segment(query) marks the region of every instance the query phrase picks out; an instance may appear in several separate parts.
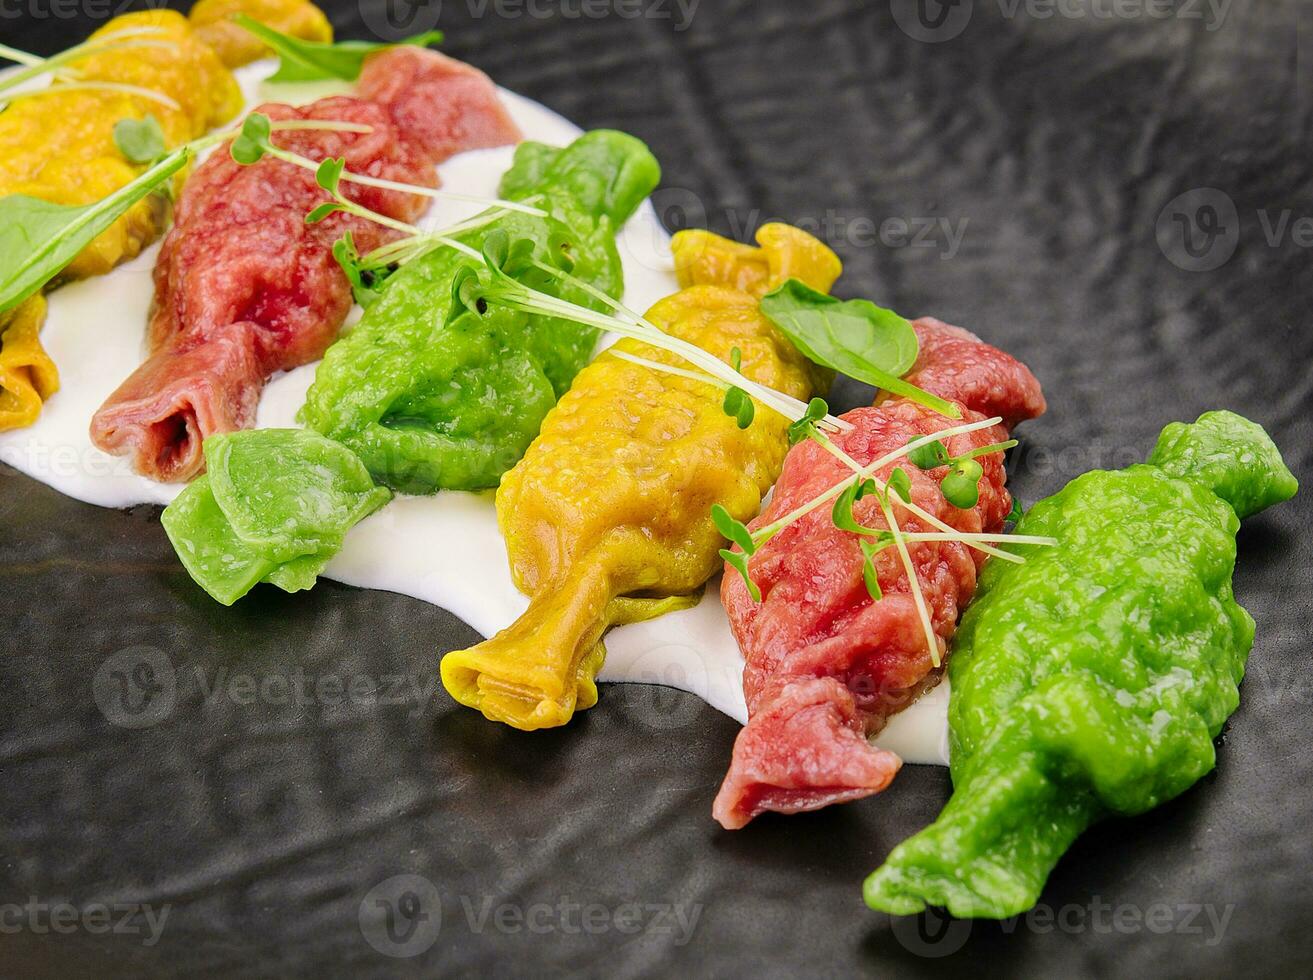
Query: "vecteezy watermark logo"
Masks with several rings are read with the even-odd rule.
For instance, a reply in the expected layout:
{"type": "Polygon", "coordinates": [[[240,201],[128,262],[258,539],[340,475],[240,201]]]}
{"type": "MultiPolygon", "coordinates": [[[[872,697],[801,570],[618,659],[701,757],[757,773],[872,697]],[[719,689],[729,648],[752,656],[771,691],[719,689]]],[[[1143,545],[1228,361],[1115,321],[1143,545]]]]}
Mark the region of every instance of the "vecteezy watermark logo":
{"type": "Polygon", "coordinates": [[[442,924],[442,897],[432,881],[418,874],[401,874],[385,880],[369,891],[359,907],[359,923],[362,934],[371,947],[383,955],[394,958],[408,958],[420,955],[430,949],[437,940],[442,924]]]}
{"type": "MultiPolygon", "coordinates": [[[[1056,906],[1040,903],[1025,913],[988,924],[1006,934],[1022,931],[1044,935],[1055,932],[1072,935],[1088,933],[1126,935],[1145,933],[1197,937],[1206,947],[1214,947],[1221,942],[1235,909],[1234,903],[1220,906],[1214,904],[1158,902],[1143,906],[1132,903],[1112,904],[1095,895],[1087,904],[1073,903],[1056,906]]],[[[890,916],[890,929],[897,942],[916,956],[941,959],[964,948],[974,928],[974,920],[952,918],[937,910],[928,910],[916,916],[890,916]]]]}
{"type": "MultiPolygon", "coordinates": [[[[485,893],[451,895],[449,912],[460,910],[463,928],[470,934],[531,935],[598,935],[607,934],[669,936],[675,946],[683,947],[692,939],[703,910],[701,903],[621,901],[614,904],[579,900],[567,893],[550,900],[526,902],[485,893]]],[[[368,891],[359,908],[359,924],[363,937],[373,949],[390,958],[409,958],[421,955],[434,945],[443,927],[443,896],[432,880],[411,872],[391,877],[368,891]]]]}
{"type": "Polygon", "coordinates": [[[1156,225],[1156,240],[1165,257],[1180,269],[1195,272],[1215,270],[1227,262],[1234,253],[1240,239],[1240,220],[1234,201],[1223,191],[1209,186],[1189,190],[1172,199],[1160,212],[1156,225]]]}
{"type": "Polygon", "coordinates": [[[97,20],[106,20],[135,11],[161,9],[167,5],[167,0],[0,0],[0,19],[13,19],[24,18],[36,20],[56,19],[67,20],[78,18],[97,20]]]}
{"type": "Polygon", "coordinates": [[[107,658],[96,673],[92,682],[93,699],[104,716],[113,724],[124,728],[137,729],[153,726],[167,719],[173,712],[177,699],[177,675],[170,658],[161,650],[148,646],[135,646],[120,651],[107,658]]]}
{"type": "Polygon", "coordinates": [[[363,23],[378,37],[385,41],[395,41],[434,29],[440,20],[444,0],[363,0],[359,0],[358,7],[363,23]]]}
{"type": "Polygon", "coordinates": [[[890,5],[892,15],[899,28],[914,40],[930,43],[937,43],[950,40],[960,35],[971,19],[974,0],[891,0],[890,5]]]}
{"type": "Polygon", "coordinates": [[[901,946],[918,956],[933,959],[949,956],[961,949],[968,939],[972,930],[971,920],[952,918],[937,910],[927,909],[924,913],[913,916],[891,916],[891,930],[901,946]]]}
{"type": "MultiPolygon", "coordinates": [[[[490,17],[507,20],[529,19],[536,20],[556,19],[568,21],[607,19],[665,21],[678,33],[689,28],[701,0],[447,0],[450,9],[460,8],[470,19],[477,20],[490,17]]],[[[439,23],[445,0],[358,0],[358,7],[365,25],[385,40],[398,40],[405,36],[432,29],[439,23]]]]}
{"type": "Polygon", "coordinates": [[[670,936],[675,947],[682,947],[691,940],[703,910],[701,903],[643,902],[627,901],[612,905],[599,902],[582,902],[565,895],[553,902],[542,901],[525,904],[509,901],[498,903],[494,896],[486,895],[477,903],[467,895],[460,898],[466,926],[472,934],[482,934],[490,929],[501,934],[566,935],[600,935],[614,932],[624,935],[651,935],[670,936]]]}
{"type": "Polygon", "coordinates": [[[22,904],[12,903],[0,904],[0,935],[12,935],[24,932],[40,935],[52,934],[65,935],[82,932],[87,934],[141,937],[142,946],[155,947],[163,931],[171,906],[154,907],[148,904],[91,902],[80,906],[67,902],[52,902],[33,897],[22,904]]]}

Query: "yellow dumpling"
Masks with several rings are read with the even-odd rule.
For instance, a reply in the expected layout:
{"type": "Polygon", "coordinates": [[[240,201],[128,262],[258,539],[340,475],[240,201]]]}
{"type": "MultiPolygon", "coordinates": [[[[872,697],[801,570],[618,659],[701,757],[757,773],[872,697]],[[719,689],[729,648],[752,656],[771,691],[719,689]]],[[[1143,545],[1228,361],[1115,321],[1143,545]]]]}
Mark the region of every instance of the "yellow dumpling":
{"type": "MultiPolygon", "coordinates": [[[[787,418],[763,409],[745,430],[723,411],[724,391],[704,382],[668,374],[619,358],[608,351],[579,373],[571,389],[549,413],[523,460],[503,478],[495,501],[515,583],[533,601],[518,622],[475,648],[446,655],[441,664],[442,681],[454,698],[493,719],[528,730],[565,724],[576,710],[597,703],[595,679],[606,653],[601,638],[608,627],[643,620],[696,602],[700,588],[723,564],[717,554],[723,542],[710,517],[711,505],[721,503],[740,521],[756,516],[762,496],[775,481],[787,450],[787,418]]],[[[741,371],[749,378],[803,401],[828,381],[758,310],[759,296],[792,275],[827,291],[842,270],[837,257],[817,239],[789,225],[763,226],[755,249],[703,232],[682,232],[672,241],[682,290],[654,305],[647,315],[656,326],[729,362],[733,347],[741,352],[741,371]]],[[[687,369],[678,356],[627,338],[612,349],[687,369]]]]}
{"type": "Polygon", "coordinates": [[[332,28],[324,13],[307,0],[198,0],[190,12],[190,20],[199,37],[217,53],[225,65],[236,68],[271,53],[261,41],[232,21],[232,14],[242,13],[284,34],[304,40],[329,43],[332,39],[332,28]]]}

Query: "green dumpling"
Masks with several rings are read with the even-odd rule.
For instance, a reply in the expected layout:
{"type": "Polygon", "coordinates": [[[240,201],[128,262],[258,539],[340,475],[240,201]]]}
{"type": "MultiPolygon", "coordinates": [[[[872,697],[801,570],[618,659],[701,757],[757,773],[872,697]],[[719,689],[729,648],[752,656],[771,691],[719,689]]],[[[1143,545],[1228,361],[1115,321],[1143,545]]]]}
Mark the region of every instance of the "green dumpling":
{"type": "Polygon", "coordinates": [[[207,472],[193,482],[164,510],[161,521],[183,564],[194,579],[219,602],[229,606],[259,582],[268,581],[289,592],[309,588],[334,554],[341,548],[347,530],[392,498],[389,490],[375,486],[362,462],[345,447],[310,430],[266,429],[213,435],[204,442],[207,472]]]}
{"type": "MultiPolygon", "coordinates": [[[[547,413],[590,357],[600,334],[595,327],[495,306],[479,316],[468,312],[448,322],[453,281],[470,270],[486,278],[483,260],[444,246],[406,263],[387,280],[357,326],[327,350],[301,413],[301,422],[354,450],[377,481],[403,492],[421,494],[440,490],[493,488],[528,448],[547,413]]],[[[499,188],[502,197],[542,209],[544,217],[506,210],[487,223],[455,237],[477,253],[494,232],[514,242],[531,241],[534,259],[552,268],[568,267],[575,279],[618,299],[625,283],[614,234],[655,187],[661,170],[643,142],[621,132],[597,129],[561,149],[534,143],[521,144],[499,188]]],[[[517,276],[527,285],[589,309],[604,311],[607,307],[586,290],[533,269],[517,276]]]]}
{"type": "Polygon", "coordinates": [[[1023,546],[1025,564],[989,561],[956,637],[949,665],[952,797],[935,823],[898,846],[864,884],[870,907],[901,915],[940,905],[958,917],[1009,917],[1033,907],[1053,866],[1081,832],[1102,817],[1142,813],[1183,792],[1215,766],[1214,739],[1239,702],[1238,690],[1254,635],[1254,620],[1234,600],[1231,584],[1240,519],[1293,496],[1298,484],[1262,428],[1231,412],[1209,412],[1193,424],[1166,427],[1147,463],[1121,470],[1088,472],[1028,511],[1016,530],[1057,538],[1056,547],[1023,546]]]}

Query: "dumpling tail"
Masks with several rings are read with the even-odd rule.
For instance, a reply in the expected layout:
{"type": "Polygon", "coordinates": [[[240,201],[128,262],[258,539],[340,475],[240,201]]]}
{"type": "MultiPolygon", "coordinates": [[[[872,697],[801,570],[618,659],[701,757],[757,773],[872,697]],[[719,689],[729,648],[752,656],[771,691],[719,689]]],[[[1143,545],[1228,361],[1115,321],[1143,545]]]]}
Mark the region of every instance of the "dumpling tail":
{"type": "Polygon", "coordinates": [[[0,315],[0,431],[31,425],[37,419],[43,404],[59,387],[58,371],[40,343],[39,332],[45,318],[46,306],[44,298],[38,293],[12,310],[0,315]]]}
{"type": "Polygon", "coordinates": [[[740,829],[764,811],[795,813],[862,798],[884,790],[903,764],[897,755],[869,744],[852,693],[835,678],[811,678],[788,683],[770,703],[759,707],[735,741],[730,769],[713,804],[713,817],[727,829],[740,829]]]}
{"type": "Polygon", "coordinates": [[[446,689],[458,702],[481,711],[488,718],[525,731],[567,724],[576,709],[592,707],[598,699],[595,678],[606,656],[600,637],[611,623],[612,585],[608,569],[596,564],[581,564],[559,586],[540,590],[528,609],[514,624],[475,647],[446,654],[441,663],[441,678],[446,689]]]}

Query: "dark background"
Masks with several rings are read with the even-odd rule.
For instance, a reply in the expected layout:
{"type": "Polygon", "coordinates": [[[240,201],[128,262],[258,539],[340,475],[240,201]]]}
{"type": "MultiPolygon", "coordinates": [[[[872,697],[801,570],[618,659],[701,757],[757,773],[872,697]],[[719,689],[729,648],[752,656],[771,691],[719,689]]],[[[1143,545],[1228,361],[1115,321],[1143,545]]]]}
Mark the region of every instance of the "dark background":
{"type": "MultiPolygon", "coordinates": [[[[1089,832],[1056,869],[1041,902],[1053,917],[949,928],[873,914],[860,903],[860,881],[896,843],[934,818],[950,787],[945,770],[909,766],[886,795],[813,815],[762,819],[737,834],[720,831],[709,811],[737,726],[691,697],[648,686],[604,687],[600,704],[565,729],[529,736],[487,722],[439,693],[388,704],[388,674],[433,686],[439,654],[477,639],[447,612],[404,597],[325,584],[297,597],[262,588],[229,611],[209,601],[178,567],[151,507],[116,513],[77,503],[0,466],[0,902],[167,906],[163,937],[0,932],[0,973],[12,976],[320,975],[733,975],[838,974],[1016,976],[1291,974],[1313,961],[1313,810],[1308,629],[1310,494],[1246,523],[1235,589],[1259,623],[1241,708],[1226,731],[1216,773],[1156,813],[1089,832]],[[422,875],[444,917],[436,943],[410,959],[382,956],[365,939],[359,912],[371,889],[399,874],[422,875]],[[177,683],[157,725],[126,729],[99,708],[114,670],[146,659],[177,683]],[[361,682],[380,698],[314,692],[299,703],[274,694],[206,696],[217,681],[284,682],[301,669],[311,681],[361,682]],[[673,905],[700,918],[685,945],[645,908],[639,934],[622,931],[624,902],[673,905]],[[538,917],[539,933],[476,917],[487,904],[538,917]],[[577,913],[532,911],[564,902],[600,906],[589,933],[577,913]]],[[[1022,429],[1013,487],[1029,503],[1085,469],[1142,459],[1163,423],[1225,406],[1263,422],[1307,482],[1313,429],[1310,125],[1313,120],[1313,10],[1287,2],[1168,3],[1128,0],[974,0],[949,9],[939,41],[927,41],[910,2],[700,2],[684,30],[678,8],[652,1],[607,6],[448,1],[439,13],[448,51],[586,126],[620,126],[649,142],[666,169],[658,204],[672,228],[691,220],[740,237],[768,218],[816,222],[847,263],[838,291],[967,326],[1027,361],[1046,386],[1051,412],[1022,429]],[[905,241],[887,218],[953,230],[905,241]]],[[[107,3],[52,9],[48,0],[2,0],[2,40],[44,54],[78,41],[106,18],[107,3]]],[[[410,34],[431,27],[436,9],[363,3],[332,6],[340,37],[410,34]]],[[[847,408],[869,395],[854,386],[836,399],[847,408]]]]}

